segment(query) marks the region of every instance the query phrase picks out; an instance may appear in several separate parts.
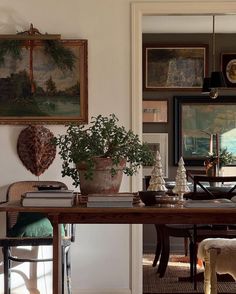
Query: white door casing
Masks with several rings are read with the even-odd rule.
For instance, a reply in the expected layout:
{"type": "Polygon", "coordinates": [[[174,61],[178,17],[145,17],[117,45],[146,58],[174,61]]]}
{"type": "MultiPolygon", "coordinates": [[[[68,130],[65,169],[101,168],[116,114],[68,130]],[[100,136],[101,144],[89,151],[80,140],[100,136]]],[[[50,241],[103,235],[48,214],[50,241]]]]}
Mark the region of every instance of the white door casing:
{"type": "MultiPolygon", "coordinates": [[[[142,138],[142,16],[165,15],[169,16],[179,14],[184,15],[193,14],[225,14],[236,13],[236,1],[220,1],[222,0],[214,1],[182,1],[177,0],[173,1],[131,2],[131,101],[132,105],[131,106],[132,130],[142,138]]],[[[142,286],[143,282],[142,277],[142,248],[143,244],[142,239],[142,225],[132,225],[131,232],[131,286],[132,294],[142,294],[142,286]]],[[[132,177],[132,191],[137,191],[141,189],[142,182],[141,174],[135,177],[132,177]]]]}

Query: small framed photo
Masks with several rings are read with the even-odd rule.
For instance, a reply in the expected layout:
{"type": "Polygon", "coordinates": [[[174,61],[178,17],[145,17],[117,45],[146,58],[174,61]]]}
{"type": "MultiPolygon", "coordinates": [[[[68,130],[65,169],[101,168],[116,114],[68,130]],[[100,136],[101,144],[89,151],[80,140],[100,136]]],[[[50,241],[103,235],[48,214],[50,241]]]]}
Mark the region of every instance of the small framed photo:
{"type": "MultiPolygon", "coordinates": [[[[156,151],[160,152],[162,166],[163,176],[164,178],[168,178],[168,133],[144,133],[143,136],[143,141],[144,143],[145,141],[156,156],[156,151]]],[[[143,176],[150,176],[153,168],[153,166],[144,166],[143,169],[143,176]]]]}
{"type": "Polygon", "coordinates": [[[144,75],[143,80],[143,90],[155,90],[159,89],[164,90],[184,90],[182,89],[194,90],[201,89],[203,84],[203,79],[207,74],[208,62],[207,58],[208,54],[208,45],[171,45],[149,44],[143,44],[143,71],[144,75]]]}
{"type": "Polygon", "coordinates": [[[143,122],[146,123],[167,123],[168,121],[168,100],[143,100],[143,122]]]}
{"type": "Polygon", "coordinates": [[[221,69],[223,73],[226,83],[228,87],[236,87],[236,53],[222,53],[221,56],[221,69]]]}

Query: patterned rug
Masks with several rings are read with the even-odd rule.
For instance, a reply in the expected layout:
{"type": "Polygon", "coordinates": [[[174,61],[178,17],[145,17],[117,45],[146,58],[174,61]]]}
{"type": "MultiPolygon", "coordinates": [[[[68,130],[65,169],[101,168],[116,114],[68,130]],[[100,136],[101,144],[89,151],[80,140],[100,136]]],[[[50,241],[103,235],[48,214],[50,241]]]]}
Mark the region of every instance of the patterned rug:
{"type": "MultiPolygon", "coordinates": [[[[202,265],[198,265],[198,273],[200,273],[197,284],[197,290],[194,290],[193,284],[188,279],[190,273],[189,264],[185,257],[180,257],[172,256],[169,263],[164,278],[159,278],[158,274],[156,274],[157,267],[155,268],[152,267],[152,263],[154,256],[150,254],[145,254],[143,257],[143,294],[163,293],[167,294],[178,293],[186,293],[190,294],[200,293],[204,293],[203,288],[203,273],[204,269],[202,265]]],[[[231,277],[224,275],[225,279],[223,276],[219,276],[218,281],[218,293],[224,294],[227,293],[232,293],[236,294],[236,284],[231,277]]]]}

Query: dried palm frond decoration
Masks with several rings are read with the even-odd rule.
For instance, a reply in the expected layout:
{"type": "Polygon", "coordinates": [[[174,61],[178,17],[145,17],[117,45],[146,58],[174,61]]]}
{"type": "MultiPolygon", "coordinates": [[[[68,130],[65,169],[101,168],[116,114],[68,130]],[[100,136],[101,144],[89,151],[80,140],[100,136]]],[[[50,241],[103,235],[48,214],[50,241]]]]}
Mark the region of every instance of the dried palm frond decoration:
{"type": "Polygon", "coordinates": [[[32,173],[37,176],[40,176],[52,163],[56,155],[56,146],[52,144],[52,140],[54,135],[51,131],[43,126],[37,125],[33,125],[35,126],[30,126],[22,130],[18,137],[17,146],[17,152],[20,159],[25,167],[32,173]]]}
{"type": "Polygon", "coordinates": [[[5,56],[8,54],[9,55],[15,60],[21,60],[22,56],[22,51],[23,41],[21,40],[0,40],[0,66],[4,65],[5,60],[5,56]]]}
{"type": "Polygon", "coordinates": [[[44,40],[44,51],[46,55],[50,56],[52,60],[56,65],[59,69],[63,71],[68,70],[72,71],[74,67],[74,65],[76,61],[76,57],[72,50],[68,48],[67,48],[58,40],[44,40]]]}
{"type": "Polygon", "coordinates": [[[44,49],[44,53],[49,56],[58,68],[63,71],[68,70],[72,71],[74,67],[76,61],[76,57],[72,50],[68,48],[64,47],[60,40],[60,35],[56,34],[43,34],[36,28],[31,23],[29,30],[19,32],[15,35],[0,35],[1,38],[0,43],[0,66],[4,65],[6,55],[10,55],[13,59],[17,60],[21,60],[23,47],[29,50],[29,76],[31,85],[31,89],[32,95],[35,91],[35,86],[33,68],[33,51],[35,46],[35,42],[39,41],[43,43],[44,49]]]}

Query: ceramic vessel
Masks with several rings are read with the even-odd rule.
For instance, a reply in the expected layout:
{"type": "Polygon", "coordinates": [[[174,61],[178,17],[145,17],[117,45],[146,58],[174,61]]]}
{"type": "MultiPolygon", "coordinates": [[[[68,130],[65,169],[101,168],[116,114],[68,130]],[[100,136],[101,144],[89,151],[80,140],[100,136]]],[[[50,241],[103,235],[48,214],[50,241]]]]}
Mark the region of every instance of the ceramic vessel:
{"type": "Polygon", "coordinates": [[[113,164],[111,158],[102,158],[96,157],[98,158],[94,158],[95,164],[92,177],[91,179],[86,178],[85,175],[87,169],[86,164],[80,164],[76,166],[79,172],[80,188],[82,195],[85,195],[95,193],[102,193],[106,194],[111,193],[118,193],[119,191],[123,175],[123,169],[126,163],[126,160],[121,160],[117,166],[113,164]],[[116,171],[115,175],[111,175],[111,170],[113,167],[116,171]]]}

